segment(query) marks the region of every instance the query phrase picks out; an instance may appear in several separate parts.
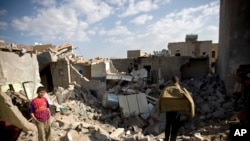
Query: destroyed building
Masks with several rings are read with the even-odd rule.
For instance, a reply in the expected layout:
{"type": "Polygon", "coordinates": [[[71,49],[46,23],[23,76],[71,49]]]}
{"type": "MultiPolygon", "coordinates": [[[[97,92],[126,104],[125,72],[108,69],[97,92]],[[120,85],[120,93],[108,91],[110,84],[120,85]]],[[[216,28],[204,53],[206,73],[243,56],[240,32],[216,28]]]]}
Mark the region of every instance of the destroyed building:
{"type": "Polygon", "coordinates": [[[205,41],[198,41],[198,35],[186,35],[186,37],[185,42],[179,42],[169,43],[168,46],[169,51],[170,49],[171,55],[178,56],[184,56],[201,57],[208,57],[209,59],[209,68],[214,72],[218,51],[218,43],[212,43],[212,41],[211,40],[205,41]]]}
{"type": "Polygon", "coordinates": [[[1,120],[6,121],[10,124],[16,126],[24,131],[37,131],[36,126],[28,121],[25,117],[27,115],[22,115],[22,110],[26,110],[28,102],[28,99],[34,98],[34,93],[39,85],[40,83],[40,79],[37,58],[36,54],[33,52],[33,48],[29,46],[18,45],[14,44],[9,44],[1,43],[0,46],[1,51],[0,52],[1,59],[0,62],[0,93],[1,91],[0,98],[0,116],[1,120]],[[21,109],[16,106],[14,105],[18,105],[21,109]]]}
{"type": "MultiPolygon", "coordinates": [[[[52,129],[54,130],[53,137],[55,141],[64,140],[89,140],[93,141],[108,140],[121,140],[132,141],[136,140],[159,141],[164,138],[165,115],[156,116],[155,107],[160,90],[158,84],[166,84],[172,75],[179,75],[182,79],[181,85],[187,88],[193,96],[196,108],[194,119],[190,119],[184,113],[181,117],[182,125],[177,140],[183,141],[192,140],[208,140],[215,141],[219,140],[226,141],[229,137],[229,128],[228,121],[237,117],[244,123],[249,124],[249,117],[237,115],[242,109],[242,104],[249,104],[249,61],[248,57],[249,51],[248,35],[249,23],[247,14],[249,10],[249,2],[245,0],[240,2],[235,0],[228,1],[221,0],[220,39],[218,54],[218,65],[216,71],[220,75],[209,75],[209,61],[206,57],[196,58],[185,56],[153,56],[142,56],[140,53],[137,57],[121,59],[108,59],[96,58],[89,60],[85,60],[74,55],[72,45],[66,44],[59,46],[55,46],[51,44],[35,46],[29,46],[1,43],[0,58],[0,84],[1,88],[0,103],[0,118],[4,121],[16,126],[23,131],[18,140],[19,141],[34,140],[36,133],[36,127],[25,113],[27,112],[27,105],[35,93],[36,87],[42,84],[48,88],[48,95],[52,109],[52,129]],[[232,6],[236,9],[231,16],[229,12],[232,6]],[[241,12],[241,16],[235,16],[241,12]],[[236,97],[232,93],[239,94],[236,97]]],[[[238,122],[236,119],[230,122],[238,122]]]]}
{"type": "Polygon", "coordinates": [[[173,56],[151,56],[147,57],[130,58],[118,59],[111,59],[116,69],[121,72],[125,72],[129,73],[133,70],[138,70],[145,69],[147,72],[147,77],[143,78],[143,81],[147,81],[147,82],[156,84],[160,81],[164,80],[168,80],[172,77],[171,76],[175,75],[179,76],[184,79],[193,78],[200,78],[204,77],[209,73],[208,62],[208,58],[195,58],[187,56],[177,56],[179,57],[173,56]]]}

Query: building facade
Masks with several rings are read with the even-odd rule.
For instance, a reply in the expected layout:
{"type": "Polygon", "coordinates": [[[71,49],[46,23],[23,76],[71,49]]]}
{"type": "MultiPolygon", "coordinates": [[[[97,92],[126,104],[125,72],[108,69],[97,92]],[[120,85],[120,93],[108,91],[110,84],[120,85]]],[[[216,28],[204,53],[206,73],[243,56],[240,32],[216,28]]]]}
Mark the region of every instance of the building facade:
{"type": "Polygon", "coordinates": [[[127,58],[136,58],[145,56],[149,56],[148,55],[147,53],[140,50],[128,50],[127,53],[127,58]]]}
{"type": "Polygon", "coordinates": [[[190,56],[195,58],[204,57],[208,57],[209,59],[209,67],[213,72],[214,70],[217,57],[218,44],[216,43],[212,43],[212,41],[211,40],[205,41],[197,41],[198,35],[187,35],[186,38],[185,42],[178,42],[170,43],[168,44],[168,48],[171,54],[171,56],[190,56]]]}

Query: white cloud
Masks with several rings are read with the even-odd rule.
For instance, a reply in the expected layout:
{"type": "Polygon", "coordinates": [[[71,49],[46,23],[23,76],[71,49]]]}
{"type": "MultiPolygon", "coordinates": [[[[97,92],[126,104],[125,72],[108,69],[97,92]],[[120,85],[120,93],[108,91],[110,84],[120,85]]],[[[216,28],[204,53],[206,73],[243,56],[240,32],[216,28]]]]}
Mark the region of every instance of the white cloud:
{"type": "Polygon", "coordinates": [[[156,3],[152,3],[151,0],[142,0],[138,1],[134,0],[129,0],[129,5],[125,12],[120,15],[120,17],[125,17],[138,14],[138,13],[143,12],[148,12],[158,8],[158,5],[156,3]]]}
{"type": "Polygon", "coordinates": [[[128,0],[107,0],[108,3],[118,6],[123,6],[126,2],[128,0]]]}
{"type": "Polygon", "coordinates": [[[15,19],[12,21],[12,25],[16,28],[21,31],[28,31],[30,26],[30,24],[32,20],[30,17],[26,16],[25,16],[20,19],[15,19]]]}
{"type": "Polygon", "coordinates": [[[115,36],[130,35],[132,34],[126,27],[118,25],[117,27],[116,25],[116,27],[112,29],[107,31],[105,30],[101,30],[99,33],[99,35],[115,36]]]}
{"type": "Polygon", "coordinates": [[[218,36],[214,36],[219,34],[219,30],[218,26],[210,26],[206,27],[202,30],[197,33],[201,36],[197,37],[200,38],[197,40],[212,40],[214,44],[215,43],[218,43],[218,36]]]}
{"type": "MultiPolygon", "coordinates": [[[[47,4],[51,1],[47,1],[46,7],[36,7],[36,8],[32,16],[26,16],[19,18],[15,18],[11,23],[15,29],[22,31],[22,34],[26,35],[32,35],[39,38],[39,42],[49,42],[54,43],[59,41],[64,42],[75,42],[90,41],[92,36],[96,35],[101,44],[105,42],[107,46],[120,47],[124,47],[124,49],[140,49],[144,51],[150,52],[154,50],[161,50],[167,47],[167,42],[180,42],[185,40],[185,35],[191,33],[200,35],[198,39],[217,41],[218,35],[219,6],[218,2],[212,2],[209,4],[197,7],[185,9],[167,14],[161,19],[157,21],[153,17],[150,12],[159,8],[166,8],[162,5],[170,2],[170,0],[91,0],[63,0],[63,3],[47,4]],[[132,24],[128,24],[128,21],[141,26],[132,27],[132,24]],[[136,15],[141,15],[137,17],[132,17],[136,15]]],[[[0,28],[6,26],[4,24],[0,28]]],[[[98,46],[96,42],[94,46],[98,46]]]]}
{"type": "Polygon", "coordinates": [[[121,20],[117,21],[116,20],[115,25],[121,25],[121,21],[119,21],[121,20]]]}
{"type": "Polygon", "coordinates": [[[149,25],[144,33],[138,34],[132,37],[119,40],[115,40],[116,42],[120,42],[127,45],[131,49],[140,49],[144,51],[151,52],[155,50],[159,50],[166,49],[169,42],[184,42],[186,34],[198,34],[198,40],[213,40],[213,42],[218,41],[218,34],[219,12],[219,3],[214,4],[207,4],[207,5],[194,8],[183,9],[183,10],[167,14],[166,16],[153,24],[149,25]]]}
{"type": "Polygon", "coordinates": [[[105,18],[112,14],[112,7],[111,7],[107,4],[105,2],[94,0],[89,0],[85,1],[79,0],[70,0],[68,5],[67,6],[72,8],[75,9],[79,17],[86,17],[86,21],[89,23],[94,23],[100,21],[105,18]]]}
{"type": "Polygon", "coordinates": [[[56,0],[47,0],[43,1],[33,0],[33,2],[40,4],[47,7],[36,7],[35,12],[34,10],[35,15],[31,16],[25,16],[20,18],[16,18],[12,20],[12,26],[18,30],[22,31],[26,35],[34,35],[40,37],[45,41],[49,39],[49,41],[54,40],[58,40],[65,41],[65,39],[72,41],[88,41],[89,39],[88,35],[92,35],[95,33],[89,29],[90,25],[102,20],[109,16],[112,12],[112,7],[100,0],[88,0],[84,1],[80,0],[66,0],[56,4],[56,0]]]}
{"type": "Polygon", "coordinates": [[[36,3],[41,5],[44,6],[48,7],[56,5],[56,0],[32,0],[33,3],[36,3]]]}
{"type": "Polygon", "coordinates": [[[7,10],[3,9],[1,9],[0,12],[0,16],[7,15],[7,10]]]}
{"type": "Polygon", "coordinates": [[[0,21],[0,29],[3,30],[7,29],[8,25],[6,22],[4,22],[0,21]]]}
{"type": "Polygon", "coordinates": [[[207,23],[209,19],[216,19],[215,23],[213,24],[218,24],[218,17],[213,17],[218,14],[218,8],[219,10],[218,4],[216,5],[208,5],[202,6],[195,8],[188,8],[176,13],[171,13],[168,15],[166,15],[164,19],[162,19],[149,27],[149,32],[151,32],[159,37],[159,39],[167,39],[170,41],[179,41],[184,39],[186,33],[187,34],[192,33],[196,33],[203,30],[207,27],[207,23]],[[215,12],[210,12],[210,14],[206,14],[208,13],[203,11],[207,11],[210,9],[214,9],[211,11],[217,11],[217,13],[215,12]]]}
{"type": "Polygon", "coordinates": [[[130,21],[132,23],[133,23],[137,25],[142,25],[146,23],[148,21],[152,20],[153,18],[153,16],[152,15],[144,14],[145,15],[141,15],[137,17],[130,21]]]}

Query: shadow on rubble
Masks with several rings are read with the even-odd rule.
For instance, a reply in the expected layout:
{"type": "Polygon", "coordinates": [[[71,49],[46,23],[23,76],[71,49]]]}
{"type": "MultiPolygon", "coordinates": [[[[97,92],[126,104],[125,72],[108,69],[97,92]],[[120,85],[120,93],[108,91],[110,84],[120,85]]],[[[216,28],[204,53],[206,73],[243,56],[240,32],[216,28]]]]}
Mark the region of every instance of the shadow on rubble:
{"type": "Polygon", "coordinates": [[[191,93],[195,103],[195,117],[187,121],[184,121],[181,125],[179,133],[182,135],[192,137],[199,140],[228,140],[230,129],[230,125],[228,121],[234,121],[237,113],[242,109],[243,99],[236,95],[228,95],[225,90],[224,83],[215,77],[210,77],[197,80],[194,79],[190,80],[186,80],[181,83],[188,89],[188,91],[191,93]]]}

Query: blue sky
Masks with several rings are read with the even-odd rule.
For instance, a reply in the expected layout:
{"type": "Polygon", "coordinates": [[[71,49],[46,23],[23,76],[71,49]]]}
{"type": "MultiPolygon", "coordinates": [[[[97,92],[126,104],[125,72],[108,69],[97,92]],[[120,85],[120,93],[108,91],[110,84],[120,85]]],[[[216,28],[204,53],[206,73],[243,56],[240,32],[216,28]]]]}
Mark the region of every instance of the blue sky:
{"type": "Polygon", "coordinates": [[[127,50],[141,50],[152,54],[155,51],[166,49],[169,42],[181,42],[185,40],[186,34],[198,34],[198,40],[211,40],[215,43],[218,43],[219,25],[219,10],[220,0],[0,0],[0,39],[5,40],[6,43],[13,43],[29,45],[34,45],[35,43],[44,44],[52,44],[57,46],[68,43],[72,44],[75,49],[74,52],[79,56],[88,59],[99,57],[104,58],[126,58],[127,50]]]}

